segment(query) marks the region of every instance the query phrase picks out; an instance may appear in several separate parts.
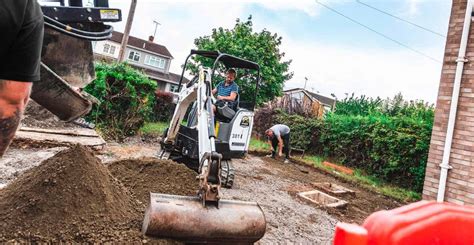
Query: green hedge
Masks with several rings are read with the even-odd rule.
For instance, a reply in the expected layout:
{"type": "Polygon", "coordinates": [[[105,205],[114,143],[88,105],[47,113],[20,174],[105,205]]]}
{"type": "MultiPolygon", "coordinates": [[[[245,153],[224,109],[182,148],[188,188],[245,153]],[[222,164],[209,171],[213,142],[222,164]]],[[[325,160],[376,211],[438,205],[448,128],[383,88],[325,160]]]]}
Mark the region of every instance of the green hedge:
{"type": "Polygon", "coordinates": [[[107,64],[105,63],[98,63],[95,68],[97,78],[85,88],[85,91],[97,98],[101,102],[100,105],[95,105],[91,113],[87,116],[87,120],[95,123],[101,130],[106,137],[120,141],[129,136],[135,135],[145,122],[151,118],[155,99],[155,93],[157,86],[156,82],[149,79],[146,75],[124,63],[107,64]]]}
{"type": "MultiPolygon", "coordinates": [[[[407,117],[391,117],[382,115],[376,116],[361,116],[328,114],[324,120],[304,118],[298,115],[289,115],[283,112],[279,111],[275,117],[274,123],[282,123],[288,125],[291,129],[291,143],[293,147],[305,149],[314,153],[334,158],[346,165],[363,170],[369,174],[377,177],[385,182],[393,184],[420,192],[422,190],[431,134],[432,123],[407,117]]],[[[256,130],[264,130],[257,127],[256,130]]]]}

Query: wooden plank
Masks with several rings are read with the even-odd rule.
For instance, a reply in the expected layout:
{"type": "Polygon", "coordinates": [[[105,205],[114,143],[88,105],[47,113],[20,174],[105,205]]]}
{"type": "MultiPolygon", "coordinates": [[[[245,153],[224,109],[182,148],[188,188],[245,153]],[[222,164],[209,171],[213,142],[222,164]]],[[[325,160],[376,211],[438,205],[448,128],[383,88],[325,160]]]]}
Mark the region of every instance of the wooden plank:
{"type": "Polygon", "coordinates": [[[79,144],[87,146],[99,146],[107,144],[100,136],[95,137],[87,136],[76,136],[60,134],[48,133],[42,132],[38,132],[18,131],[15,137],[18,139],[23,139],[35,141],[42,141],[55,142],[69,144],[79,144]]]}
{"type": "Polygon", "coordinates": [[[18,130],[20,131],[27,132],[35,132],[42,133],[55,134],[68,135],[75,136],[96,137],[100,137],[95,130],[91,129],[83,128],[63,129],[48,129],[38,128],[22,127],[18,130]]]}

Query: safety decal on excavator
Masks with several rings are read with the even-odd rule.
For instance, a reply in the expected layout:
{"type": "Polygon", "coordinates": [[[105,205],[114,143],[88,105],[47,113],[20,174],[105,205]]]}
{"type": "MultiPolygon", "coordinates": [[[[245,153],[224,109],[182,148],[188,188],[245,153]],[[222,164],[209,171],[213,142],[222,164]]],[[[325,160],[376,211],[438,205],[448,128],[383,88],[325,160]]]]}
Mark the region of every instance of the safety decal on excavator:
{"type": "Polygon", "coordinates": [[[241,121],[240,126],[244,126],[245,127],[249,126],[250,122],[249,118],[248,116],[244,116],[241,121]]]}
{"type": "Polygon", "coordinates": [[[102,20],[118,20],[120,18],[118,10],[110,9],[102,9],[104,10],[100,10],[100,16],[102,20]]]}

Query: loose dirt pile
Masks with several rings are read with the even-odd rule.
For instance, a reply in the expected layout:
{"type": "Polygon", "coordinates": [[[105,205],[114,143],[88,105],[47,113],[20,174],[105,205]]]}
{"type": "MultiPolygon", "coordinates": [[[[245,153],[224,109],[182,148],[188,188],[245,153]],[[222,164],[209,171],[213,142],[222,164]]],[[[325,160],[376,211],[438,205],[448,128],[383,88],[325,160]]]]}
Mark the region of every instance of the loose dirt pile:
{"type": "Polygon", "coordinates": [[[196,173],[185,166],[168,160],[158,160],[149,158],[147,159],[131,159],[114,162],[108,165],[108,167],[112,174],[118,178],[126,187],[130,189],[139,200],[145,204],[148,204],[150,192],[167,194],[184,195],[195,195],[198,188],[198,181],[196,181],[196,173]]]}
{"type": "Polygon", "coordinates": [[[135,201],[127,190],[117,181],[91,152],[82,146],[76,146],[70,149],[63,151],[22,175],[0,192],[0,215],[3,219],[0,225],[2,236],[7,239],[17,238],[32,241],[45,239],[55,241],[74,241],[81,242],[100,241],[101,238],[120,237],[117,233],[124,230],[124,228],[137,227],[136,221],[140,212],[135,201]]]}
{"type": "MultiPolygon", "coordinates": [[[[195,179],[195,173],[184,166],[168,161],[161,161],[148,159],[124,160],[110,164],[112,174],[89,149],[81,146],[76,146],[59,153],[53,157],[46,160],[38,166],[27,171],[0,191],[0,243],[9,241],[18,242],[80,242],[95,243],[112,242],[127,243],[131,242],[138,243],[144,242],[150,239],[142,236],[140,231],[146,202],[149,191],[181,195],[186,194],[193,194],[197,187],[195,179]],[[126,187],[117,179],[124,181],[126,187]]],[[[174,242],[161,240],[151,240],[155,243],[168,244],[174,242]]]]}

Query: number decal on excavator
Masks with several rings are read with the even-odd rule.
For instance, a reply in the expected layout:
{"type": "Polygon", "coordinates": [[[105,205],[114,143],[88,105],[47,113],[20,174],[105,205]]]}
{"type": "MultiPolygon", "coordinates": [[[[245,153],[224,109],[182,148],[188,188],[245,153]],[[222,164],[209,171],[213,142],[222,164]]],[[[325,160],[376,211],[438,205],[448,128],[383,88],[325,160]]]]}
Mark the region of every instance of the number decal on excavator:
{"type": "Polygon", "coordinates": [[[243,138],[243,134],[232,134],[232,139],[242,139],[243,138]]]}

